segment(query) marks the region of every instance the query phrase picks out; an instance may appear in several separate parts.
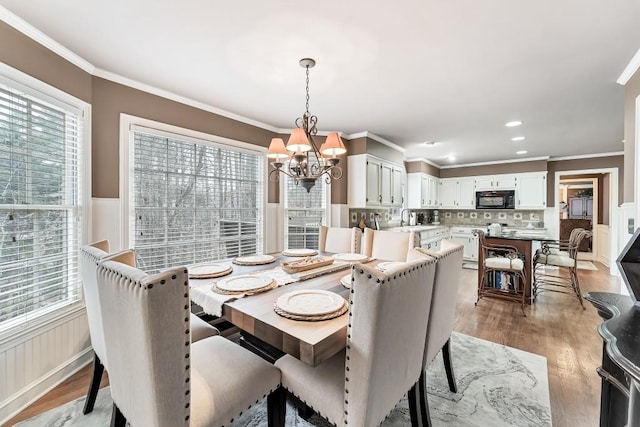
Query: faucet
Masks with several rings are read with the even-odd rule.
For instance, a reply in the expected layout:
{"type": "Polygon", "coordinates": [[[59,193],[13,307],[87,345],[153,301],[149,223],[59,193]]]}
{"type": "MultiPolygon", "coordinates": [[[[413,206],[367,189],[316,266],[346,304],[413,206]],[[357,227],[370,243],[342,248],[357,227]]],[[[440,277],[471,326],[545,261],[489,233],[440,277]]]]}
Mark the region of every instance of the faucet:
{"type": "Polygon", "coordinates": [[[404,212],[408,210],[410,213],[411,211],[412,210],[405,208],[404,207],[401,211],[401,216],[400,227],[402,227],[404,222],[404,212]]]}

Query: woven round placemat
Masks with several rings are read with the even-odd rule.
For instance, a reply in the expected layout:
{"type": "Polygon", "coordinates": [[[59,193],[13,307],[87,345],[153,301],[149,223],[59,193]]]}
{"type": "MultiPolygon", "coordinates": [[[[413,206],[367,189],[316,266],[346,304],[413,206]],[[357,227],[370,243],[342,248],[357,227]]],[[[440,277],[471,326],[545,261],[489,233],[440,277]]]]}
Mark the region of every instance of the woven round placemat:
{"type": "Polygon", "coordinates": [[[278,285],[277,281],[274,278],[271,283],[265,287],[248,291],[229,291],[218,288],[216,283],[212,283],[211,289],[213,292],[225,295],[244,295],[248,296],[266,292],[273,289],[277,287],[278,285]]]}
{"type": "Polygon", "coordinates": [[[262,261],[253,262],[243,261],[241,256],[237,258],[232,260],[233,263],[238,265],[249,266],[253,266],[270,264],[276,261],[276,257],[271,256],[271,259],[262,261]]]}
{"type": "Polygon", "coordinates": [[[307,257],[314,256],[318,254],[318,250],[309,249],[305,249],[303,250],[307,252],[296,252],[296,249],[292,249],[291,251],[285,250],[282,253],[283,256],[292,257],[307,257]]]}
{"type": "Polygon", "coordinates": [[[329,320],[340,316],[346,313],[348,310],[349,305],[346,299],[342,307],[342,308],[332,313],[322,315],[308,316],[303,316],[289,313],[281,309],[274,303],[274,310],[277,314],[281,316],[292,320],[303,321],[320,321],[329,320]]]}
{"type": "Polygon", "coordinates": [[[225,276],[233,272],[233,267],[229,266],[228,270],[223,271],[218,273],[213,273],[200,275],[194,274],[189,274],[189,278],[192,279],[204,279],[217,278],[225,276]]]}

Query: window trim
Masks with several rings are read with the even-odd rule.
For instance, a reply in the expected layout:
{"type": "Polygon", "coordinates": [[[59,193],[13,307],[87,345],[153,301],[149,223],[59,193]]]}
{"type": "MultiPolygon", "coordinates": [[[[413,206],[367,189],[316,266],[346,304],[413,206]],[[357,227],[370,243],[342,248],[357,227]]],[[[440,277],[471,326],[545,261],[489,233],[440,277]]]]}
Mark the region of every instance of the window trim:
{"type": "MultiPolygon", "coordinates": [[[[79,164],[81,182],[79,184],[79,208],[80,222],[78,226],[79,244],[86,244],[89,240],[92,227],[91,194],[92,188],[91,159],[92,127],[91,104],[16,69],[0,61],[0,80],[30,95],[62,108],[74,111],[78,116],[78,120],[82,127],[82,136],[78,142],[78,146],[80,151],[79,164]]],[[[85,308],[85,303],[81,284],[79,302],[63,304],[43,308],[27,315],[27,320],[8,326],[0,331],[0,346],[20,336],[27,335],[50,324],[51,319],[57,319],[71,314],[85,308]]]]}
{"type": "MultiPolygon", "coordinates": [[[[174,138],[179,138],[201,144],[232,149],[259,155],[266,159],[267,148],[248,143],[177,126],[127,114],[120,113],[120,148],[119,194],[121,218],[121,227],[120,234],[123,249],[131,247],[131,224],[134,219],[130,203],[131,195],[133,191],[133,155],[134,143],[132,130],[148,130],[154,133],[174,138]]],[[[263,197],[262,203],[263,217],[267,216],[268,178],[266,174],[263,178],[263,197]]],[[[267,245],[265,241],[268,221],[262,220],[262,227],[263,245],[262,252],[267,245]]],[[[268,170],[265,166],[264,171],[268,170]]]]}

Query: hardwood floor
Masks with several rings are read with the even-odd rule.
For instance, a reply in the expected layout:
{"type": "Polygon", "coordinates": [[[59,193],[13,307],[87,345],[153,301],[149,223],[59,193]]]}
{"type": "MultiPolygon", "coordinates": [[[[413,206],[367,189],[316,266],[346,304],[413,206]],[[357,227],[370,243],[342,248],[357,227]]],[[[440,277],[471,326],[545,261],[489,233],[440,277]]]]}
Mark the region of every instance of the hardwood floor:
{"type": "MultiPolygon", "coordinates": [[[[477,274],[476,270],[464,270],[458,297],[455,331],[541,355],[547,358],[552,415],[554,427],[597,426],[599,422],[600,380],[595,370],[601,363],[602,341],[597,332],[597,327],[601,321],[595,309],[586,301],[584,311],[575,297],[554,293],[542,294],[532,306],[526,308],[528,317],[523,317],[519,304],[484,297],[475,308],[477,274]]],[[[89,365],[23,411],[4,426],[8,426],[85,395],[91,373],[89,365]]],[[[579,276],[583,293],[591,291],[620,292],[620,287],[624,285],[619,279],[608,274],[608,268],[599,263],[594,263],[599,271],[579,270],[579,276]]],[[[102,386],[106,385],[108,381],[105,376],[102,386]]]]}

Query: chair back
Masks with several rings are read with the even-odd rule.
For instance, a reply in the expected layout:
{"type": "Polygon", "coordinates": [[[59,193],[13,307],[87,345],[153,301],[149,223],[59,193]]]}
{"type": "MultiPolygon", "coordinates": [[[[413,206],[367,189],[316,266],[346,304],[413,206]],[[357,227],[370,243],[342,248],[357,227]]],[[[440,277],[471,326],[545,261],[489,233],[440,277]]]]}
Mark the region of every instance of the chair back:
{"type": "Polygon", "coordinates": [[[435,252],[417,249],[437,259],[431,304],[425,347],[425,356],[423,366],[425,370],[450,337],[454,327],[458,288],[461,278],[464,246],[447,240],[443,240],[439,251],[435,252]]]}
{"type": "MultiPolygon", "coordinates": [[[[575,260],[573,261],[577,261],[577,256],[580,248],[580,244],[583,239],[590,239],[592,236],[592,232],[588,230],[580,229],[575,235],[571,241],[568,250],[569,256],[575,260]]],[[[572,233],[573,235],[573,230],[572,233]]]]}
{"type": "Polygon", "coordinates": [[[114,402],[131,425],[142,426],[172,427],[189,425],[190,407],[190,305],[187,269],[183,267],[174,268],[151,276],[138,269],[119,262],[108,260],[100,263],[97,273],[99,294],[102,305],[103,322],[106,348],[109,361],[109,374],[111,393],[114,402]]]}
{"type": "Polygon", "coordinates": [[[358,227],[350,228],[345,228],[321,226],[319,236],[319,250],[334,253],[360,253],[360,247],[362,236],[362,232],[358,227]]]}
{"type": "Polygon", "coordinates": [[[409,251],[415,246],[415,234],[413,231],[408,233],[404,232],[374,230],[366,228],[364,232],[362,253],[370,257],[387,261],[395,261],[406,262],[409,251]]]}
{"type": "Polygon", "coordinates": [[[97,267],[101,259],[108,255],[109,247],[109,240],[105,240],[86,245],[80,247],[79,254],[79,270],[87,313],[87,319],[89,328],[91,343],[94,351],[104,366],[108,368],[106,357],[100,300],[98,295],[97,272],[97,267]]]}
{"type": "Polygon", "coordinates": [[[353,280],[350,296],[350,306],[346,353],[344,402],[345,426],[378,426],[402,397],[418,380],[422,370],[425,336],[435,270],[435,259],[425,258],[408,262],[407,267],[383,273],[368,265],[357,264],[352,269],[353,280]]]}

